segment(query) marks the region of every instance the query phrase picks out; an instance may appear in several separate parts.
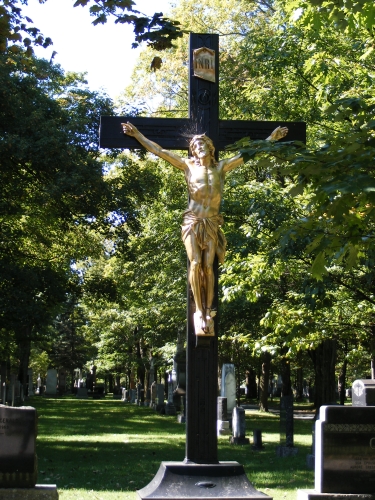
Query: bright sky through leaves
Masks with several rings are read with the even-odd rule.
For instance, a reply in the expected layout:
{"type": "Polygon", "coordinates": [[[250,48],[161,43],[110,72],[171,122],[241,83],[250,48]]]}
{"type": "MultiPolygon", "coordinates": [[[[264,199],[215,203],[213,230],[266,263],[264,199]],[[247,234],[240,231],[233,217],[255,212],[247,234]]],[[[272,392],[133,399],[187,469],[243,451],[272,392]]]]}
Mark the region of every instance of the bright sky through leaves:
{"type": "MultiPolygon", "coordinates": [[[[104,25],[92,26],[94,18],[90,17],[88,7],[79,7],[73,8],[73,1],[65,0],[49,0],[43,4],[39,4],[38,0],[29,0],[29,5],[23,8],[23,13],[29,16],[45,37],[50,36],[54,44],[46,49],[39,48],[35,51],[38,57],[42,57],[49,60],[54,50],[58,53],[54,56],[54,62],[60,64],[65,71],[87,72],[88,82],[91,90],[106,89],[111,98],[115,98],[130,82],[132,69],[141,49],[132,49],[131,45],[134,40],[133,30],[131,25],[116,24],[111,20],[104,25]]],[[[137,0],[135,8],[146,15],[150,15],[157,11],[167,15],[170,4],[170,0],[160,0],[156,3],[151,0],[137,0]]]]}

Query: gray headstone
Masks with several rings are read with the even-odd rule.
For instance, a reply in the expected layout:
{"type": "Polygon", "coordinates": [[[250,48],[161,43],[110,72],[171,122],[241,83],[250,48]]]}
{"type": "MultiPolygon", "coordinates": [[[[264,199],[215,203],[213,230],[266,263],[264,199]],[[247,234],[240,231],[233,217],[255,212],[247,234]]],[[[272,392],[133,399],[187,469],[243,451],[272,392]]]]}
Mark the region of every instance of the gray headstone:
{"type": "Polygon", "coordinates": [[[220,420],[224,421],[227,420],[227,398],[223,397],[218,397],[217,400],[217,419],[220,420]]]}
{"type": "Polygon", "coordinates": [[[280,445],[290,447],[294,447],[294,423],[293,419],[294,415],[293,406],[293,396],[282,396],[280,399],[280,445]]]}
{"type": "Polygon", "coordinates": [[[371,379],[365,379],[363,380],[355,380],[352,385],[352,406],[360,407],[369,406],[375,406],[375,380],[371,379]]]}
{"type": "Polygon", "coordinates": [[[58,373],[58,382],[59,394],[62,395],[66,392],[66,373],[65,369],[60,369],[58,373]]]}
{"type": "Polygon", "coordinates": [[[35,486],[37,478],[37,463],[35,449],[37,429],[36,424],[36,408],[26,407],[13,408],[8,406],[0,405],[0,488],[29,488],[35,486]]]}
{"type": "Polygon", "coordinates": [[[227,397],[227,410],[229,414],[231,414],[236,405],[236,392],[235,369],[234,364],[223,364],[222,369],[221,393],[221,397],[227,397]]]}
{"type": "Polygon", "coordinates": [[[156,406],[157,388],[157,383],[155,382],[153,382],[151,386],[151,396],[150,407],[155,408],[156,406]]]}
{"type": "Polygon", "coordinates": [[[48,369],[47,371],[46,386],[46,394],[49,395],[55,395],[57,392],[57,370],[55,369],[48,369]]]}
{"type": "Polygon", "coordinates": [[[255,450],[259,451],[263,449],[264,449],[264,447],[262,441],[262,433],[261,429],[254,429],[253,434],[253,443],[252,448],[255,450]]]}
{"type": "Polygon", "coordinates": [[[320,419],[316,421],[315,442],[315,490],[320,493],[375,494],[375,407],[356,407],[333,405],[335,406],[321,406],[320,411],[320,419]]]}
{"type": "Polygon", "coordinates": [[[246,430],[245,410],[240,407],[234,407],[232,415],[233,415],[232,422],[233,435],[230,439],[231,444],[249,444],[249,438],[245,438],[246,430]]]}
{"type": "Polygon", "coordinates": [[[221,435],[230,434],[230,423],[228,419],[227,412],[227,399],[224,397],[218,397],[217,400],[217,436],[221,435]]]}
{"type": "Polygon", "coordinates": [[[164,384],[157,384],[156,387],[156,401],[157,405],[163,405],[164,403],[164,384]]]}
{"type": "Polygon", "coordinates": [[[150,405],[151,397],[151,390],[149,387],[146,391],[145,400],[145,406],[149,406],[150,405]]]}
{"type": "Polygon", "coordinates": [[[296,455],[298,452],[298,448],[294,447],[294,425],[293,396],[282,396],[280,399],[280,446],[276,447],[276,452],[277,456],[282,457],[286,457],[296,455]]]}
{"type": "Polygon", "coordinates": [[[86,387],[78,387],[77,390],[76,397],[79,399],[87,399],[88,397],[88,391],[86,387]]]}
{"type": "Polygon", "coordinates": [[[34,395],[33,378],[33,371],[30,367],[28,370],[28,396],[32,396],[34,395]]]}
{"type": "Polygon", "coordinates": [[[136,402],[137,390],[135,389],[130,389],[130,402],[134,404],[136,402]]]}
{"type": "Polygon", "coordinates": [[[173,401],[173,384],[172,375],[170,375],[168,385],[168,400],[166,405],[165,406],[165,411],[166,415],[176,415],[177,413],[176,408],[173,401]]]}

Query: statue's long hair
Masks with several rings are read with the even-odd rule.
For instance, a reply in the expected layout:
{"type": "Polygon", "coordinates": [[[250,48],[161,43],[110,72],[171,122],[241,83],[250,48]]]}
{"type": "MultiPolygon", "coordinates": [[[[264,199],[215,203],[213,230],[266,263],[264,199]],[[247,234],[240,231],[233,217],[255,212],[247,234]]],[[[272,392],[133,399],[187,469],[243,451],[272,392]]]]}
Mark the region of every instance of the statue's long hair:
{"type": "MultiPolygon", "coordinates": [[[[213,164],[217,166],[217,162],[215,158],[215,148],[212,140],[204,134],[199,134],[201,135],[194,135],[189,144],[190,149],[191,153],[195,156],[194,154],[195,146],[195,142],[200,139],[200,140],[204,140],[204,141],[208,146],[213,164]]],[[[198,161],[199,162],[200,161],[196,159],[196,161],[198,161]]]]}

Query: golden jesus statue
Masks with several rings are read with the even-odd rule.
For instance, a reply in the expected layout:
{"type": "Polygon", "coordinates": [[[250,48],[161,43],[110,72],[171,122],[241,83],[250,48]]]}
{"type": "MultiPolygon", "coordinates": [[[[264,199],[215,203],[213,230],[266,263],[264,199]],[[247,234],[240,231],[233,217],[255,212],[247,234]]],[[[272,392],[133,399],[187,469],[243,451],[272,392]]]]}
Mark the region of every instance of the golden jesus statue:
{"type": "MultiPolygon", "coordinates": [[[[241,154],[217,162],[214,155],[215,149],[211,140],[204,134],[194,136],[189,144],[193,158],[182,158],[173,152],[164,149],[141,134],[136,127],[129,123],[122,123],[124,133],[135,138],[143,146],[149,151],[165,160],[175,167],[184,172],[188,188],[189,200],[188,209],[183,213],[182,236],[190,263],[189,280],[193,294],[196,310],[194,314],[195,335],[214,335],[214,323],[213,318],[217,312],[212,310],[215,279],[213,269],[214,258],[216,254],[220,263],[224,263],[226,240],[222,230],[223,218],[220,212],[220,207],[223,193],[224,181],[226,173],[241,165],[243,161],[241,154]]],[[[285,137],[288,131],[287,127],[277,127],[266,140],[275,141],[285,137]]]]}

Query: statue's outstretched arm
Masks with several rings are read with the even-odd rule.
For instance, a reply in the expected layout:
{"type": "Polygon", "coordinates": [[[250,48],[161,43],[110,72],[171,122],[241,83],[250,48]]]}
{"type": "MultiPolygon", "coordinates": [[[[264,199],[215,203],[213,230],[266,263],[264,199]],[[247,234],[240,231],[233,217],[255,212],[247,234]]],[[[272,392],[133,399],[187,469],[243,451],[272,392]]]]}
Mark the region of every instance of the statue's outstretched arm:
{"type": "Polygon", "coordinates": [[[150,152],[162,158],[168,162],[172,165],[181,170],[186,170],[186,164],[184,160],[173,152],[164,149],[160,146],[154,142],[146,138],[135,126],[128,122],[126,123],[122,123],[123,132],[128,135],[133,137],[143,146],[150,152]]]}
{"type": "MultiPolygon", "coordinates": [[[[228,172],[234,169],[243,163],[243,159],[241,154],[239,154],[234,157],[222,161],[222,166],[223,172],[228,172]]],[[[276,141],[281,139],[286,136],[288,132],[288,128],[279,126],[274,130],[266,140],[269,141],[276,141]]]]}

